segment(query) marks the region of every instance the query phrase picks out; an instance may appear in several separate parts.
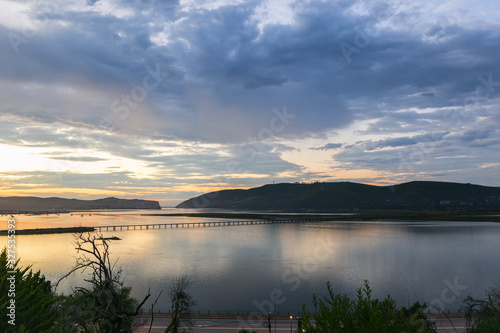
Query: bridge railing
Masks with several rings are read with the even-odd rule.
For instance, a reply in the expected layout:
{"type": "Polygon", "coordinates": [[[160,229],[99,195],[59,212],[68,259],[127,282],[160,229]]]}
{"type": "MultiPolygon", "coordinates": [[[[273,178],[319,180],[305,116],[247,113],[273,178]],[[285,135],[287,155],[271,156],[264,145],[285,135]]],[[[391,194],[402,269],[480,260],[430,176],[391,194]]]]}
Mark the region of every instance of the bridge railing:
{"type": "Polygon", "coordinates": [[[227,221],[216,221],[194,222],[164,223],[146,224],[116,225],[94,226],[96,231],[121,231],[158,229],[179,228],[190,228],[213,227],[225,226],[248,225],[268,224],[285,223],[293,223],[316,222],[328,221],[332,218],[323,218],[305,219],[286,219],[264,220],[249,220],[227,221]]]}

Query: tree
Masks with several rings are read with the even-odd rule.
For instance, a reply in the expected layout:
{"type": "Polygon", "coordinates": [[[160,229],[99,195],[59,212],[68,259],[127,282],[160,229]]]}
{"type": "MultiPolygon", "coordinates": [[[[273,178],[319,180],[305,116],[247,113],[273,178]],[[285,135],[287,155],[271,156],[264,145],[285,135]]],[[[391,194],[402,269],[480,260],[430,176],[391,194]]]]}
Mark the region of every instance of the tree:
{"type": "Polygon", "coordinates": [[[173,281],[168,289],[169,296],[172,306],[172,320],[171,322],[165,331],[165,333],[177,333],[183,324],[182,332],[186,332],[186,327],[189,328],[193,326],[190,316],[192,312],[192,308],[195,304],[191,296],[187,291],[190,285],[191,281],[187,276],[181,276],[173,281]]]}
{"type": "Polygon", "coordinates": [[[488,333],[499,332],[500,324],[500,286],[496,286],[486,292],[484,299],[476,299],[469,295],[464,301],[465,305],[463,309],[465,314],[466,322],[468,328],[468,332],[473,333],[488,333]]]}
{"type": "Polygon", "coordinates": [[[94,331],[101,332],[131,332],[134,318],[139,312],[140,308],[151,295],[147,294],[140,304],[130,296],[131,288],[125,287],[121,275],[121,268],[115,269],[115,264],[111,264],[109,249],[109,241],[100,234],[89,235],[80,234],[75,235],[75,247],[79,255],[76,259],[76,264],[68,273],[59,280],[57,284],[74,272],[90,270],[89,278],[83,280],[89,283],[89,287],[76,287],[70,296],[61,297],[58,304],[61,311],[65,314],[61,319],[63,326],[70,327],[66,331],[72,330],[90,332],[94,331]]]}
{"type": "Polygon", "coordinates": [[[25,268],[19,267],[19,259],[11,265],[8,259],[7,249],[5,247],[0,254],[0,332],[53,332],[55,323],[57,318],[57,313],[53,306],[55,301],[55,296],[52,291],[50,281],[46,281],[44,276],[38,271],[33,273],[31,266],[25,268]]]}
{"type": "Polygon", "coordinates": [[[398,309],[394,300],[389,295],[385,300],[372,299],[371,295],[372,291],[367,280],[365,280],[363,288],[357,289],[357,299],[351,300],[347,295],[335,294],[329,282],[327,284],[328,296],[323,299],[319,299],[313,293],[313,303],[315,312],[312,314],[306,311],[304,304],[304,315],[302,321],[302,328],[308,332],[326,332],[330,333],[343,332],[343,333],[356,332],[390,333],[411,332],[419,333],[430,332],[435,332],[435,325],[426,319],[423,313],[425,306],[421,306],[417,301],[410,309],[398,309]],[[315,324],[310,321],[311,316],[314,320],[315,324]]]}

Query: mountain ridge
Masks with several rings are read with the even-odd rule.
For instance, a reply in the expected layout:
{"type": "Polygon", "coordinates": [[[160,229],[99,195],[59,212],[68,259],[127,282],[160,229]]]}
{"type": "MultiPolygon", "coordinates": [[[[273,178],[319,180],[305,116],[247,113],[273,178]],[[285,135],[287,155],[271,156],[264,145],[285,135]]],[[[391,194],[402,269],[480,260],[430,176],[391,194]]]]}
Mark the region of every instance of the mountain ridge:
{"type": "Polygon", "coordinates": [[[92,200],[71,199],[56,197],[43,198],[32,196],[11,196],[7,197],[0,197],[0,212],[12,212],[16,211],[20,212],[53,211],[76,210],[109,209],[161,209],[158,201],[137,199],[121,199],[114,197],[110,197],[92,200]]]}
{"type": "Polygon", "coordinates": [[[349,182],[341,182],[291,183],[269,184],[245,190],[239,189],[210,192],[187,200],[179,204],[176,208],[209,208],[250,210],[319,211],[335,211],[369,209],[436,209],[451,210],[500,209],[500,187],[494,187],[464,183],[425,181],[414,181],[390,186],[380,186],[349,182]]]}

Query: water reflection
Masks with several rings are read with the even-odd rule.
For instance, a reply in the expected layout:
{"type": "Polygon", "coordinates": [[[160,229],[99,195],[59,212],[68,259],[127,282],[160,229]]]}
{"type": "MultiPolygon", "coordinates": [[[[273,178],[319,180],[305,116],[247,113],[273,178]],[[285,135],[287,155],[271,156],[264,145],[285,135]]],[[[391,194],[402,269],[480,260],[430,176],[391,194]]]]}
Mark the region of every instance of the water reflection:
{"type": "MultiPolygon", "coordinates": [[[[278,311],[299,311],[303,303],[310,303],[312,293],[325,294],[327,281],[331,281],[335,291],[354,296],[356,288],[361,286],[364,279],[368,279],[374,291],[374,296],[382,298],[390,293],[400,305],[407,305],[407,289],[412,302],[419,300],[429,302],[439,298],[446,285],[445,280],[453,282],[456,278],[460,285],[468,286],[445,308],[454,311],[460,307],[462,299],[469,294],[481,296],[486,288],[493,286],[499,279],[500,225],[492,223],[436,222],[427,223],[405,222],[333,222],[178,229],[165,229],[105,232],[105,236],[119,236],[121,240],[112,242],[111,249],[112,255],[123,268],[127,284],[133,286],[133,296],[141,298],[150,286],[154,296],[178,275],[187,275],[193,278],[192,293],[201,311],[256,311],[269,305],[270,295],[274,288],[281,290],[286,301],[278,305],[278,311]]],[[[71,268],[76,254],[72,245],[72,234],[24,236],[17,236],[17,246],[22,265],[33,264],[34,269],[38,269],[54,282],[71,268]]],[[[93,213],[89,221],[109,224],[142,223],[161,220],[165,222],[165,217],[153,217],[127,213],[98,215],[93,213]]],[[[65,292],[82,281],[82,276],[74,275],[62,283],[58,291],[65,292]]],[[[156,308],[166,312],[169,305],[165,296],[156,308]]]]}

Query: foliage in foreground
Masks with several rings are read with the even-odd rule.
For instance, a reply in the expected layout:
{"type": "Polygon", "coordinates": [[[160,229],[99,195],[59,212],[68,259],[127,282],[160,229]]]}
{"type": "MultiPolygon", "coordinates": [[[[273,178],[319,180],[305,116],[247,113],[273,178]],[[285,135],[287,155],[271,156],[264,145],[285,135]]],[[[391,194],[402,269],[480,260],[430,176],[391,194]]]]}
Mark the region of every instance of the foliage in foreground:
{"type": "Polygon", "coordinates": [[[168,291],[170,300],[172,305],[172,318],[171,322],[164,332],[167,333],[177,333],[183,324],[182,332],[186,332],[189,328],[193,326],[190,316],[192,312],[192,308],[195,304],[191,296],[187,291],[190,285],[191,281],[188,276],[182,276],[173,281],[170,286],[168,291]]]}
{"type": "Polygon", "coordinates": [[[90,285],[83,287],[76,287],[70,296],[60,296],[58,304],[58,309],[61,314],[59,320],[60,326],[64,328],[64,332],[82,331],[87,332],[132,332],[134,318],[139,312],[140,308],[149,297],[149,293],[140,304],[130,297],[131,288],[124,286],[120,269],[115,270],[110,261],[108,240],[100,234],[83,236],[83,234],[77,234],[75,242],[75,247],[80,254],[77,258],[76,264],[72,270],[62,278],[59,282],[74,272],[90,270],[89,278],[84,280],[90,285]]]}
{"type": "Polygon", "coordinates": [[[18,267],[19,258],[11,268],[8,258],[7,250],[5,247],[0,254],[0,332],[53,332],[57,314],[53,306],[55,301],[55,297],[51,289],[50,281],[46,281],[44,276],[38,271],[34,273],[30,266],[24,268],[18,267]],[[15,302],[13,306],[11,304],[11,299],[15,302]],[[11,281],[14,282],[11,289],[11,281]],[[16,273],[8,273],[12,271],[16,273]],[[12,321],[14,317],[16,321],[12,321]]]}
{"type": "Polygon", "coordinates": [[[463,308],[465,315],[467,327],[468,327],[467,331],[471,333],[491,333],[500,332],[500,285],[487,291],[484,299],[476,299],[469,295],[464,301],[465,305],[463,308]]]}
{"type": "Polygon", "coordinates": [[[351,300],[347,295],[335,294],[329,282],[327,284],[328,295],[322,299],[318,299],[314,293],[313,297],[314,313],[312,314],[306,311],[305,306],[303,306],[304,314],[302,321],[302,329],[307,332],[316,333],[334,333],[338,332],[347,333],[369,332],[374,333],[398,333],[402,332],[411,333],[418,333],[435,332],[435,325],[431,321],[427,320],[423,311],[426,305],[421,306],[418,302],[408,309],[404,308],[398,309],[394,300],[389,295],[385,300],[372,299],[371,295],[372,291],[367,280],[365,280],[363,288],[357,289],[357,296],[355,300],[351,300]],[[315,324],[310,321],[309,318],[314,318],[315,324]]]}

